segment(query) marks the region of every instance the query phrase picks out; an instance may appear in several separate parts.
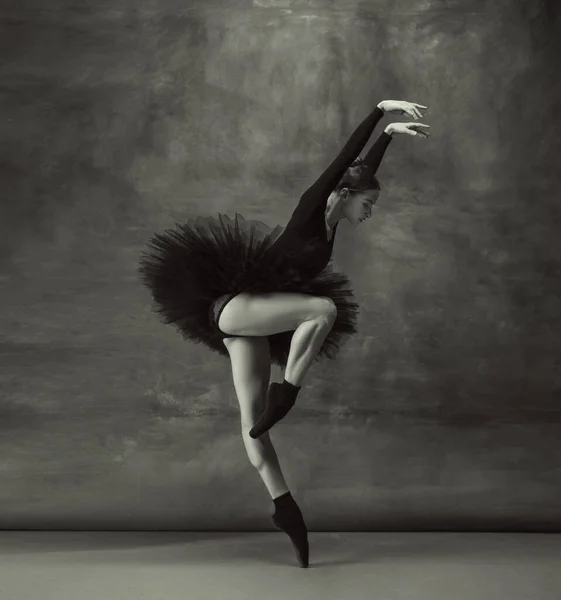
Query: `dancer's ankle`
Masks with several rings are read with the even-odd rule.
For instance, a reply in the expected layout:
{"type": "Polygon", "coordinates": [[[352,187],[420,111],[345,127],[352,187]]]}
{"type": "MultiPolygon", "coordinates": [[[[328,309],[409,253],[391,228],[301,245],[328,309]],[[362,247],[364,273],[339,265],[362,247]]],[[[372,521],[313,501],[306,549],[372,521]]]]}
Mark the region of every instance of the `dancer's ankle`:
{"type": "Polygon", "coordinates": [[[272,499],[274,504],[277,509],[281,508],[287,505],[294,505],[295,501],[290,491],[284,493],[272,499]]]}
{"type": "Polygon", "coordinates": [[[290,386],[299,390],[302,386],[298,383],[294,383],[294,381],[298,381],[291,377],[287,378],[285,374],[282,384],[283,384],[290,387],[290,386]]]}
{"type": "Polygon", "coordinates": [[[286,392],[289,397],[293,397],[295,398],[298,394],[302,386],[298,386],[285,379],[283,379],[283,380],[280,384],[280,385],[284,392],[286,392]]]}
{"type": "Polygon", "coordinates": [[[285,490],[275,492],[274,495],[271,495],[271,499],[275,504],[278,499],[282,499],[284,497],[288,494],[291,494],[290,490],[287,489],[289,488],[283,489],[285,490]]]}

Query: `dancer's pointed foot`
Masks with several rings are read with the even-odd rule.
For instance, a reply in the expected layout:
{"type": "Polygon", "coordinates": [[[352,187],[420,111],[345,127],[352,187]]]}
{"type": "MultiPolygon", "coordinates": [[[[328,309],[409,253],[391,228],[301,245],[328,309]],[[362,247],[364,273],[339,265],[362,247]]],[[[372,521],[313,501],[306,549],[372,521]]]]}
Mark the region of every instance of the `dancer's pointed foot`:
{"type": "Polygon", "coordinates": [[[285,416],[295,404],[296,398],[300,388],[284,380],[282,383],[272,382],[269,387],[266,402],[265,410],[249,433],[251,438],[256,439],[262,435],[285,416]]]}
{"type": "Polygon", "coordinates": [[[276,509],[272,517],[272,522],[277,529],[286,533],[289,537],[294,548],[299,565],[302,569],[309,567],[309,545],[307,535],[307,528],[300,509],[289,491],[278,498],[274,499],[276,509]]]}

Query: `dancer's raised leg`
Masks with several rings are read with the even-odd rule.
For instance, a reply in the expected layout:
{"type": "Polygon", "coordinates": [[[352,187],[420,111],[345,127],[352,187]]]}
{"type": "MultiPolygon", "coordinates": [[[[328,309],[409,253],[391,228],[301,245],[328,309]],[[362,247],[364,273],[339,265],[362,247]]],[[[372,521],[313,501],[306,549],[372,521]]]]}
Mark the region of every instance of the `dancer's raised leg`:
{"type": "Polygon", "coordinates": [[[294,330],[290,348],[284,380],[281,384],[272,383],[269,389],[265,410],[250,432],[251,438],[257,438],[268,430],[288,413],[294,404],[302,382],[316,355],[334,323],[337,314],[335,305],[330,298],[283,292],[266,294],[257,294],[243,293],[232,299],[224,308],[219,321],[219,327],[227,334],[243,336],[266,336],[281,332],[294,330]]]}

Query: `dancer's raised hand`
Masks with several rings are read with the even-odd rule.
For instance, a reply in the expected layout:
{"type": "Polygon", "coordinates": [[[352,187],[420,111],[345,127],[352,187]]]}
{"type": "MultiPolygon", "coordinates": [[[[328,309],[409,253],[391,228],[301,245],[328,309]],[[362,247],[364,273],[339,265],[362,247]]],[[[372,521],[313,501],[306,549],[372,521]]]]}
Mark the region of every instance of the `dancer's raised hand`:
{"type": "Polygon", "coordinates": [[[388,125],[385,130],[389,134],[405,134],[415,136],[419,135],[426,138],[430,135],[426,128],[431,128],[427,124],[411,122],[395,122],[388,125]]]}
{"type": "Polygon", "coordinates": [[[393,114],[407,114],[415,119],[421,118],[422,116],[421,109],[427,109],[427,107],[423,105],[407,101],[391,100],[385,100],[376,105],[385,112],[389,112],[393,114]]]}

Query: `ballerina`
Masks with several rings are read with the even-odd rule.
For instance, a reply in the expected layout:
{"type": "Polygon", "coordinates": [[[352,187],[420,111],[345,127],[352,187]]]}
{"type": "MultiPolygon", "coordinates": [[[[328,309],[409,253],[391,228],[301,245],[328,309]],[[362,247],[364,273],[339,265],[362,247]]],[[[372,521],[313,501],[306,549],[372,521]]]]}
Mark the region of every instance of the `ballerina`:
{"type": "Polygon", "coordinates": [[[332,270],[330,262],[339,221],[345,219],[355,226],[370,218],[372,206],[377,202],[382,187],[375,175],[392,137],[401,134],[427,138],[429,125],[418,122],[427,106],[407,101],[383,100],[358,126],[330,165],[302,195],[286,226],[270,227],[258,221],[246,219],[237,212],[233,220],[225,215],[193,218],[153,236],[140,259],[139,271],[142,280],[152,293],[154,309],[166,324],[174,324],[185,339],[204,344],[211,350],[230,358],[234,387],[240,408],[242,435],[249,459],[260,475],[274,503],[273,525],[290,536],[300,567],[308,567],[309,561],[307,530],[301,511],[288,488],[269,434],[270,428],[283,419],[294,405],[304,379],[312,364],[324,357],[334,358],[345,337],[355,334],[358,309],[347,276],[332,270]],[[386,112],[409,115],[415,121],[388,123],[363,160],[359,156],[377,124],[386,112]],[[269,383],[272,362],[285,368],[283,381],[269,383]]]}

